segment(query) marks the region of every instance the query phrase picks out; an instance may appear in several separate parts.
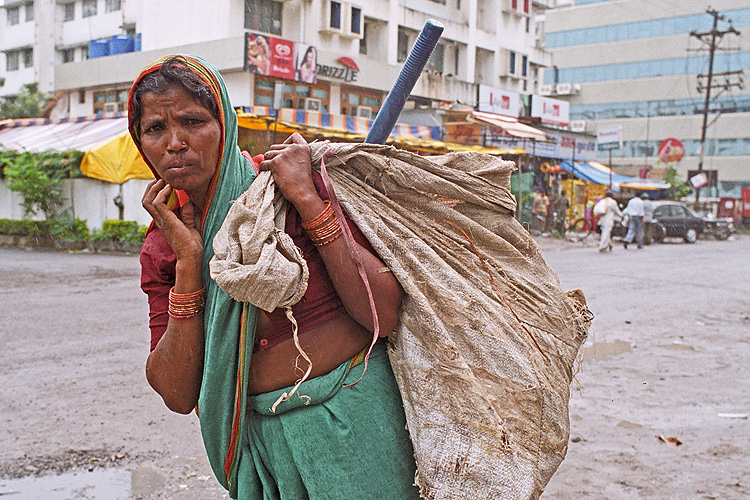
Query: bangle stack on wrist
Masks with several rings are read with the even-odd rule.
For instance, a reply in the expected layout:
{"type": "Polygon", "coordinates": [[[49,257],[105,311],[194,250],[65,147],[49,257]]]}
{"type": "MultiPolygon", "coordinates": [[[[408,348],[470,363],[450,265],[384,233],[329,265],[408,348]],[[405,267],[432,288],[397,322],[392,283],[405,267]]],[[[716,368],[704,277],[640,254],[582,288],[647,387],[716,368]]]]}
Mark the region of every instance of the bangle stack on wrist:
{"type": "Polygon", "coordinates": [[[194,317],[203,312],[205,305],[205,285],[199,291],[183,294],[174,293],[174,287],[171,288],[169,294],[169,302],[168,313],[170,317],[177,319],[185,319],[194,317]]]}
{"type": "Polygon", "coordinates": [[[316,217],[309,221],[303,222],[302,225],[311,241],[318,247],[326,245],[336,240],[342,234],[342,230],[339,221],[336,216],[329,200],[324,201],[326,208],[316,217]]]}

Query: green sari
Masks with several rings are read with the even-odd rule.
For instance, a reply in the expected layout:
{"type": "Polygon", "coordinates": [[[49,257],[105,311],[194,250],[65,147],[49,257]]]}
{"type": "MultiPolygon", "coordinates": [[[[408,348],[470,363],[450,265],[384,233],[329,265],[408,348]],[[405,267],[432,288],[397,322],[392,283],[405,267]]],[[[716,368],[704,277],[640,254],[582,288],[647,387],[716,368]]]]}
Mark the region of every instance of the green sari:
{"type": "MultiPolygon", "coordinates": [[[[232,202],[244,192],[256,176],[250,161],[244,156],[237,145],[237,116],[231,105],[223,79],[215,68],[201,58],[193,56],[182,56],[190,69],[204,80],[212,90],[219,105],[219,116],[222,127],[223,143],[219,164],[211,182],[202,222],[202,232],[204,248],[202,278],[206,287],[205,328],[205,351],[203,376],[198,407],[202,436],[211,466],[219,482],[236,498],[237,492],[237,470],[239,459],[239,446],[245,426],[248,371],[255,328],[258,308],[232,300],[210,277],[209,263],[214,254],[212,244],[213,238],[223,222],[232,202]]],[[[159,59],[144,69],[136,80],[133,87],[146,75],[158,70],[169,56],[159,59]]],[[[138,130],[131,126],[130,132],[140,151],[140,144],[138,130]]],[[[132,89],[128,109],[132,112],[132,89]]]]}

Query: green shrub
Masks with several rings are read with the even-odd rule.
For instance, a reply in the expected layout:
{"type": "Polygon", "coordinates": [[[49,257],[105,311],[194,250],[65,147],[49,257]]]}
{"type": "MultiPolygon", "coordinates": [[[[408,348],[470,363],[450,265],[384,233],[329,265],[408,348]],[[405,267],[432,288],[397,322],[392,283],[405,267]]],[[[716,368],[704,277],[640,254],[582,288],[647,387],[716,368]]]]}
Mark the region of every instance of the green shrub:
{"type": "Polygon", "coordinates": [[[115,220],[105,220],[101,229],[96,235],[96,239],[101,240],[129,242],[140,242],[144,241],[145,233],[145,228],[141,229],[137,222],[133,221],[115,220]]]}
{"type": "Polygon", "coordinates": [[[49,235],[49,224],[47,221],[23,220],[0,219],[0,234],[23,236],[32,236],[36,237],[49,235]]]}
{"type": "Polygon", "coordinates": [[[73,241],[81,241],[89,239],[90,234],[85,220],[74,218],[66,212],[57,216],[49,221],[49,228],[50,236],[54,238],[73,241]]]}

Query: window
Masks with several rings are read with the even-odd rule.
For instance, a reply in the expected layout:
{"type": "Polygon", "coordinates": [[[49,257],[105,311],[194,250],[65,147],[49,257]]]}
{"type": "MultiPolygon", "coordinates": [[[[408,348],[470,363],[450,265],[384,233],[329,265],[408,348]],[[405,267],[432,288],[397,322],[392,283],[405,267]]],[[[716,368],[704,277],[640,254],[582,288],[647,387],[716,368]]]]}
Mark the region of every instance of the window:
{"type": "Polygon", "coordinates": [[[522,60],[521,73],[523,77],[529,76],[528,75],[528,58],[526,55],[522,56],[522,60]]]}
{"type": "Polygon", "coordinates": [[[330,14],[329,27],[336,29],[341,29],[341,15],[342,11],[341,7],[341,3],[331,0],[330,5],[330,14]]]}
{"type": "Polygon", "coordinates": [[[426,69],[435,71],[442,74],[443,70],[444,52],[444,44],[438,43],[432,53],[425,67],[426,69]]]}
{"type": "MultiPolygon", "coordinates": [[[[329,105],[329,91],[330,85],[327,83],[320,82],[312,85],[296,83],[284,85],[281,104],[281,108],[292,108],[303,105],[306,98],[320,99],[320,111],[324,113],[328,113],[329,105]]],[[[273,106],[274,80],[259,75],[255,75],[255,96],[254,104],[257,106],[273,106]]]]}
{"type": "Polygon", "coordinates": [[[65,22],[70,21],[74,19],[75,9],[75,4],[74,2],[70,2],[63,5],[64,10],[63,21],[65,22]]]}
{"type": "Polygon", "coordinates": [[[20,23],[20,17],[19,6],[14,6],[16,7],[11,7],[7,8],[7,21],[8,25],[15,25],[20,23]]]}
{"type": "Polygon", "coordinates": [[[271,0],[245,0],[245,28],[252,30],[281,35],[282,19],[282,3],[271,0]]]}
{"type": "Polygon", "coordinates": [[[113,12],[121,10],[121,0],[105,0],[105,12],[110,13],[108,12],[113,12]]]}
{"type": "Polygon", "coordinates": [[[34,4],[33,2],[29,2],[25,4],[25,19],[28,23],[28,21],[33,21],[34,19],[34,4]]]}
{"type": "Polygon", "coordinates": [[[82,5],[82,17],[84,18],[94,16],[97,14],[97,0],[83,0],[82,5]]]}
{"type": "Polygon", "coordinates": [[[530,0],[523,0],[523,12],[528,13],[530,12],[530,0]]]}
{"type": "Polygon", "coordinates": [[[361,12],[360,8],[352,6],[351,9],[351,24],[350,29],[351,33],[359,35],[362,34],[361,12]]]}
{"type": "Polygon", "coordinates": [[[511,51],[509,54],[509,74],[513,75],[516,74],[516,53],[511,51]]]}
{"type": "Polygon", "coordinates": [[[89,47],[86,45],[85,45],[81,47],[81,60],[88,60],[89,58],[89,47]]]}
{"type": "Polygon", "coordinates": [[[14,71],[19,69],[19,51],[8,51],[6,54],[6,71],[14,71]]]}
{"type": "Polygon", "coordinates": [[[33,48],[28,48],[23,50],[23,54],[24,68],[28,68],[33,66],[33,48]]]}
{"type": "Polygon", "coordinates": [[[363,31],[362,36],[359,41],[359,53],[363,55],[367,55],[367,39],[368,33],[369,23],[365,22],[363,31]]]}
{"type": "Polygon", "coordinates": [[[398,33],[397,50],[397,62],[403,62],[406,60],[408,53],[408,36],[405,31],[399,29],[398,33]]]}
{"type": "Polygon", "coordinates": [[[383,101],[383,94],[379,92],[359,88],[343,87],[341,93],[341,107],[342,114],[357,116],[357,107],[364,106],[369,107],[373,119],[377,113],[383,101]]]}
{"type": "Polygon", "coordinates": [[[125,110],[128,94],[128,90],[109,90],[111,91],[95,92],[94,95],[94,114],[100,114],[120,111],[121,112],[125,110]]]}
{"type": "Polygon", "coordinates": [[[61,50],[61,55],[62,63],[66,63],[73,62],[74,60],[75,53],[75,49],[71,48],[67,49],[61,50]]]}

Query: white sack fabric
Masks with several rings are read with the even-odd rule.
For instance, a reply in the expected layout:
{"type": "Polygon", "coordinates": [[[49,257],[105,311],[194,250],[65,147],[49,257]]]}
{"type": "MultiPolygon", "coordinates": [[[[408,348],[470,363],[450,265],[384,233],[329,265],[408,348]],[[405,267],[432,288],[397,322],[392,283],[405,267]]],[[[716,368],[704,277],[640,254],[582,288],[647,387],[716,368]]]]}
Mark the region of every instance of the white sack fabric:
{"type": "Polygon", "coordinates": [[[556,274],[545,262],[537,244],[513,217],[516,203],[509,189],[513,163],[478,153],[456,153],[429,158],[381,145],[312,143],[311,147],[314,167],[327,151],[325,163],[335,192],[341,204],[397,278],[406,293],[401,308],[399,325],[389,338],[389,356],[401,393],[418,466],[417,482],[424,499],[537,499],[566,454],[569,434],[568,404],[573,365],[592,318],[580,292],[563,293],[556,274]]]}

